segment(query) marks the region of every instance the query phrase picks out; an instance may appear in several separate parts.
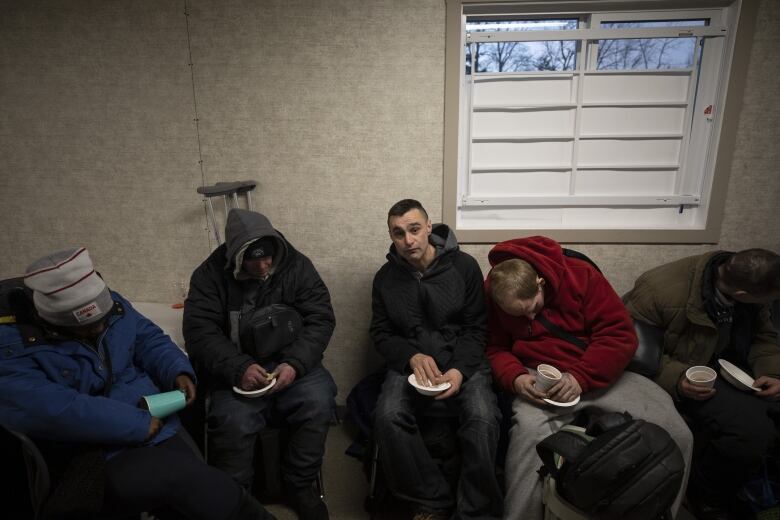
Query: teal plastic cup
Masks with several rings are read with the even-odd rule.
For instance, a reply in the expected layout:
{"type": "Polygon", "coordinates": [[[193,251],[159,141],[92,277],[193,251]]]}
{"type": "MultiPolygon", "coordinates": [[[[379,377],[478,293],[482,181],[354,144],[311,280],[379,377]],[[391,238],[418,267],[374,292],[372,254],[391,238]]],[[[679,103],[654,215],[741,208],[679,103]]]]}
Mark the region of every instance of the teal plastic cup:
{"type": "Polygon", "coordinates": [[[183,409],[186,404],[186,397],[185,393],[179,390],[176,390],[168,392],[144,396],[141,401],[142,407],[148,410],[151,415],[162,419],[183,409]]]}

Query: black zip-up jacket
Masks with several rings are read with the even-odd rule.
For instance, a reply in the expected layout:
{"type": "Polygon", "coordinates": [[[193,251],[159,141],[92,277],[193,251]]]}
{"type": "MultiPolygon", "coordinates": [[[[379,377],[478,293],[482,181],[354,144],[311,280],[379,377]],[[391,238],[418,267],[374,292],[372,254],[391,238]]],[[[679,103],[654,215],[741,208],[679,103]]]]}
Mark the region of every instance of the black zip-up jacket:
{"type": "Polygon", "coordinates": [[[445,224],[436,224],[429,239],[437,250],[436,259],[422,275],[404,259],[398,255],[393,244],[387,256],[388,261],[375,275],[372,293],[373,316],[370,328],[370,334],[376,348],[386,361],[389,368],[401,373],[409,372],[408,362],[414,354],[421,353],[432,356],[443,373],[452,368],[458,369],[466,379],[478,370],[488,367],[484,352],[486,341],[486,311],[484,298],[482,273],[475,258],[459,250],[455,236],[445,224]]]}
{"type": "Polygon", "coordinates": [[[208,378],[210,388],[238,386],[245,371],[255,360],[247,354],[241,352],[237,344],[238,317],[242,306],[249,298],[257,309],[275,303],[282,303],[294,308],[301,316],[304,325],[296,339],[276,356],[276,361],[289,363],[296,371],[299,379],[320,363],[335,326],[335,319],[331,304],[329,292],[312,263],[306,256],[293,248],[262,214],[242,209],[234,209],[229,212],[226,228],[226,242],[216,249],[193,273],[184,310],[183,333],[187,350],[200,379],[208,378]],[[235,267],[241,265],[244,251],[249,244],[262,237],[272,237],[276,243],[272,275],[265,281],[252,278],[235,267]]]}

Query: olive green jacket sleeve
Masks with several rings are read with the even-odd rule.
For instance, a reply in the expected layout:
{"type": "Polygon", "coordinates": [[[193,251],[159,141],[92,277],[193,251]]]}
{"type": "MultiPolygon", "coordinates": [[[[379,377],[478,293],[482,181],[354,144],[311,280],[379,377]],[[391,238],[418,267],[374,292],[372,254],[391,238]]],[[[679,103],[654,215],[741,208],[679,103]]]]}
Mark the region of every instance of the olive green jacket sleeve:
{"type": "Polygon", "coordinates": [[[753,372],[753,376],[757,378],[764,375],[780,378],[780,342],[778,338],[778,332],[772,323],[770,305],[764,305],[761,310],[757,320],[757,333],[754,337],[748,357],[748,362],[753,372]]]}
{"type": "Polygon", "coordinates": [[[674,398],[678,398],[676,387],[678,380],[691,365],[682,359],[689,359],[680,355],[679,349],[680,332],[688,328],[685,304],[685,298],[676,298],[674,293],[661,290],[659,285],[653,282],[655,277],[650,272],[644,274],[637,280],[634,288],[626,297],[626,306],[633,319],[664,329],[663,352],[660,369],[655,378],[656,382],[674,398]]]}

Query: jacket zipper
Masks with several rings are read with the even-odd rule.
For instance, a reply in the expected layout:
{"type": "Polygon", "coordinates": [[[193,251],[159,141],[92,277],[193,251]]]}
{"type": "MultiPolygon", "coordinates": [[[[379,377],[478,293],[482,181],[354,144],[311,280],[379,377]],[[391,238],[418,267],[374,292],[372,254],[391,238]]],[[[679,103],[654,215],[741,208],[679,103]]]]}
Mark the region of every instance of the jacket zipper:
{"type": "Polygon", "coordinates": [[[101,346],[111,327],[116,320],[109,320],[105,329],[98,337],[95,347],[83,341],[78,341],[89,349],[94,351],[97,355],[101,364],[101,366],[105,368],[107,374],[104,386],[103,396],[109,395],[113,382],[113,367],[107,345],[105,345],[101,350],[101,346]]]}

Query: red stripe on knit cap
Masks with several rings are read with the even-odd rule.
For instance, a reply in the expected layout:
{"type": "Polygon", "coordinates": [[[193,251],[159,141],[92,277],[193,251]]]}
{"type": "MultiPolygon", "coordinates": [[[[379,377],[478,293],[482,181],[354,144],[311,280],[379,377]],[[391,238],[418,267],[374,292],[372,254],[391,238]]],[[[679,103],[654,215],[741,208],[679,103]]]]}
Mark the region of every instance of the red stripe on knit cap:
{"type": "Polygon", "coordinates": [[[96,271],[92,270],[91,271],[81,278],[68,285],[62,287],[50,292],[44,293],[43,294],[47,296],[50,295],[57,293],[63,290],[67,289],[76,285],[93,274],[96,271]]]}
{"type": "Polygon", "coordinates": [[[25,279],[45,272],[60,268],[63,264],[64,265],[73,260],[83,252],[87,249],[85,247],[81,247],[80,249],[75,252],[72,256],[59,263],[53,266],[41,269],[25,275],[25,279]]]}

